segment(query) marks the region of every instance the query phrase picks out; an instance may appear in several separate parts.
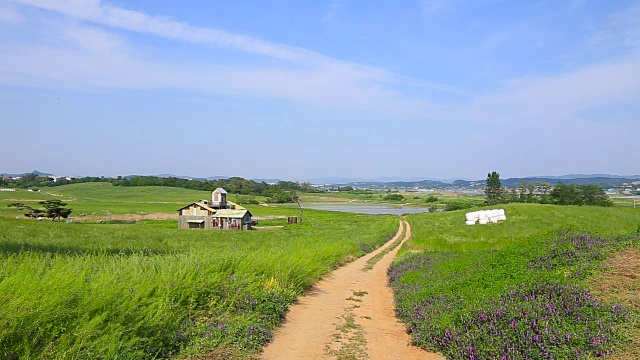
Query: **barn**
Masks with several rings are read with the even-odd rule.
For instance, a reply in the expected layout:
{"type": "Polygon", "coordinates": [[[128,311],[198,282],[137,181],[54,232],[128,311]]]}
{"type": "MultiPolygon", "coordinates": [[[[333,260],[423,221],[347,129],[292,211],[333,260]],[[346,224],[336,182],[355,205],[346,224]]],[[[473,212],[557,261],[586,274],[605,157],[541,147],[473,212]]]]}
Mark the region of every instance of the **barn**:
{"type": "Polygon", "coordinates": [[[213,223],[213,228],[221,229],[238,230],[250,230],[251,228],[252,214],[248,210],[244,209],[221,209],[216,212],[212,217],[213,223]]]}
{"type": "Polygon", "coordinates": [[[217,210],[210,207],[204,203],[198,202],[186,206],[178,210],[179,220],[178,228],[183,229],[213,229],[212,217],[216,212],[217,210]]]}
{"type": "Polygon", "coordinates": [[[252,215],[248,210],[234,203],[226,200],[227,192],[221,188],[217,188],[212,193],[211,201],[207,200],[203,200],[188,205],[182,208],[178,209],[178,227],[181,229],[208,229],[251,230],[252,215]]]}

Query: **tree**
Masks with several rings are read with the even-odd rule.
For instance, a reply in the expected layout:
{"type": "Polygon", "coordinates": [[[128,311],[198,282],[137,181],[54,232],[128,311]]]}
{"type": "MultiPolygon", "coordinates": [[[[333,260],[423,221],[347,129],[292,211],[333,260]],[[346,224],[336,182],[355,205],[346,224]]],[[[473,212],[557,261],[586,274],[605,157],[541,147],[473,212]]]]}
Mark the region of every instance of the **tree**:
{"type": "Polygon", "coordinates": [[[602,189],[596,185],[576,185],[574,184],[566,185],[561,182],[559,182],[550,193],[551,198],[553,203],[561,205],[580,205],[603,206],[612,206],[612,203],[602,189]]]}
{"type": "Polygon", "coordinates": [[[399,202],[404,200],[404,196],[400,194],[395,194],[389,194],[384,197],[384,200],[396,202],[399,202]]]}
{"type": "Polygon", "coordinates": [[[579,192],[583,205],[604,206],[606,207],[614,205],[602,189],[596,185],[581,185],[583,186],[578,186],[579,192]]]}
{"type": "Polygon", "coordinates": [[[561,182],[558,182],[550,193],[550,196],[554,204],[563,205],[582,205],[582,201],[579,195],[578,190],[575,184],[571,184],[567,185],[561,182]]]}
{"type": "Polygon", "coordinates": [[[43,210],[39,209],[36,209],[21,203],[15,203],[13,204],[7,205],[7,207],[14,207],[18,209],[19,210],[26,210],[29,211],[23,215],[27,216],[25,217],[38,218],[43,216],[43,210]]]}
{"type": "Polygon", "coordinates": [[[48,200],[38,202],[45,207],[46,217],[51,218],[53,222],[57,219],[63,218],[66,219],[71,213],[73,209],[65,208],[66,204],[59,200],[48,200]]]}
{"type": "Polygon", "coordinates": [[[494,172],[489,173],[486,180],[486,185],[485,189],[486,201],[487,205],[493,205],[501,203],[502,199],[502,185],[500,179],[500,175],[496,171],[492,171],[494,172]]]}
{"type": "Polygon", "coordinates": [[[433,203],[438,201],[438,197],[432,195],[428,196],[425,200],[425,203],[433,203]]]}

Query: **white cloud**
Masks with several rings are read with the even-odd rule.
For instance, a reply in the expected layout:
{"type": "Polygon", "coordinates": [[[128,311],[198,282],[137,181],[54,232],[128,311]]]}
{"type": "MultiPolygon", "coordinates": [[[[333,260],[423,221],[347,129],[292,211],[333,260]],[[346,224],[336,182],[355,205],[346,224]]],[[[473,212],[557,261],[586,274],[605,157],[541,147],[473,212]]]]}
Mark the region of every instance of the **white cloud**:
{"type": "Polygon", "coordinates": [[[478,93],[395,75],[380,69],[336,60],[302,49],[266,42],[245,36],[231,34],[213,29],[195,27],[169,19],[123,9],[96,1],[20,0],[21,3],[61,13],[80,21],[46,21],[37,23],[43,33],[49,34],[47,43],[35,42],[20,45],[0,43],[0,72],[4,83],[44,86],[95,87],[144,89],[149,88],[172,88],[233,96],[252,96],[281,99],[306,104],[362,109],[402,118],[426,119],[465,124],[513,124],[532,120],[548,123],[572,122],[583,111],[599,106],[631,102],[640,97],[640,58],[636,55],[582,68],[556,76],[544,77],[526,77],[504,82],[502,88],[492,92],[478,93]],[[151,50],[147,54],[130,42],[126,32],[119,35],[110,31],[110,27],[160,36],[171,39],[233,48],[254,55],[260,55],[285,61],[268,62],[254,61],[252,66],[223,65],[212,60],[207,63],[198,63],[188,59],[169,59],[151,50]],[[455,106],[434,102],[433,92],[451,94],[466,102],[457,101],[455,106]]]}
{"type": "Polygon", "coordinates": [[[326,14],[324,15],[323,20],[325,22],[329,22],[336,18],[336,17],[342,8],[343,6],[343,1],[341,0],[332,0],[329,5],[329,7],[326,14]]]}
{"type": "MultiPolygon", "coordinates": [[[[52,20],[44,12],[45,21],[34,21],[34,28],[41,27],[40,32],[47,34],[45,43],[34,41],[28,45],[0,44],[7,56],[0,59],[0,71],[11,75],[4,78],[4,82],[34,84],[40,86],[110,87],[139,88],[170,87],[229,95],[270,97],[311,104],[384,110],[397,114],[422,113],[427,106],[425,100],[409,99],[399,88],[414,87],[429,91],[459,93],[455,88],[395,75],[377,68],[332,59],[303,49],[274,44],[241,35],[232,34],[209,28],[200,28],[166,18],[123,9],[96,1],[18,0],[23,4],[63,14],[75,21],[52,20]],[[160,54],[146,53],[129,43],[127,32],[116,35],[109,28],[120,29],[154,35],[175,40],[226,47],[244,52],[246,56],[260,55],[284,61],[279,62],[254,60],[250,66],[216,64],[215,58],[206,63],[196,63],[187,59],[168,59],[160,54]]],[[[154,52],[145,46],[144,51],[154,52]]]]}
{"type": "MultiPolygon", "coordinates": [[[[155,16],[114,6],[99,0],[12,0],[18,3],[60,13],[77,19],[124,30],[149,34],[171,39],[232,48],[249,53],[266,56],[286,61],[308,63],[329,62],[338,62],[337,61],[307,50],[295,47],[272,43],[244,35],[234,34],[216,29],[192,26],[186,23],[174,20],[168,17],[155,16]]],[[[361,66],[356,64],[342,63],[349,66],[361,66]]]]}

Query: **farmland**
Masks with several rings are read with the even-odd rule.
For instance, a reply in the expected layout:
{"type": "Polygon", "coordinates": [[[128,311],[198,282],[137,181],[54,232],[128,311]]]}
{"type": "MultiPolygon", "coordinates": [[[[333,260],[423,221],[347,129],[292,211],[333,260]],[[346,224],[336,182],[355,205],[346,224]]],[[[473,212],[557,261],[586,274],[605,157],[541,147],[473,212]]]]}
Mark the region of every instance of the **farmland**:
{"type": "MultiPolygon", "coordinates": [[[[54,198],[67,202],[74,212],[124,214],[163,212],[174,212],[179,206],[211,196],[206,192],[158,187],[113,188],[108,184],[77,184],[58,187],[53,195],[23,192],[2,194],[0,225],[0,299],[0,353],[2,358],[76,358],[80,359],[189,357],[207,355],[240,358],[259,352],[283,317],[289,304],[324,274],[342,263],[368,252],[386,241],[396,232],[398,223],[395,217],[305,211],[305,223],[276,231],[230,232],[177,230],[175,220],[151,220],[128,224],[100,224],[92,221],[70,223],[14,219],[21,213],[4,205],[17,201],[32,202],[54,198]]],[[[296,214],[293,208],[249,208],[256,214],[296,214]]]]}
{"type": "Polygon", "coordinates": [[[638,325],[638,308],[617,306],[615,298],[602,302],[590,294],[588,283],[603,269],[599,264],[624,248],[639,248],[640,212],[630,208],[568,207],[543,205],[520,204],[504,206],[509,220],[500,224],[464,226],[464,211],[407,216],[414,229],[414,236],[389,271],[390,281],[395,290],[398,316],[407,325],[415,344],[431,350],[441,352],[451,358],[492,358],[497,356],[506,359],[535,358],[586,358],[612,354],[624,354],[630,328],[638,325]]]}

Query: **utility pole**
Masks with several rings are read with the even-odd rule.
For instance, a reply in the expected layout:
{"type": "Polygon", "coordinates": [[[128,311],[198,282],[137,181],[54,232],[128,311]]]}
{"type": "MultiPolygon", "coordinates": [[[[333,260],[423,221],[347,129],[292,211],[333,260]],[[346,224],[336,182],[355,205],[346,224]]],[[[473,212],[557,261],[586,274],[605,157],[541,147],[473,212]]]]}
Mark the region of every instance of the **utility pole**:
{"type": "Polygon", "coordinates": [[[300,203],[299,197],[296,199],[299,211],[300,223],[302,226],[303,222],[303,209],[300,203]]]}

